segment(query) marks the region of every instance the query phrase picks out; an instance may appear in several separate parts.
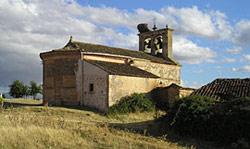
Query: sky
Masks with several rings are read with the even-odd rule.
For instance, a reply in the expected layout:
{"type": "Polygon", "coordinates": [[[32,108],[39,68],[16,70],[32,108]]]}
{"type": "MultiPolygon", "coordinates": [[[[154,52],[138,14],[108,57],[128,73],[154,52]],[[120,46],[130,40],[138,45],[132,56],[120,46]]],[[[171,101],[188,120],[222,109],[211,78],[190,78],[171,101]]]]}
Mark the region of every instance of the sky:
{"type": "Polygon", "coordinates": [[[167,25],[175,30],[173,37],[173,51],[175,59],[182,65],[181,74],[182,85],[184,86],[197,88],[210,82],[217,78],[250,78],[250,1],[246,0],[229,1],[225,0],[123,0],[21,0],[0,0],[0,92],[8,92],[8,86],[12,81],[17,79],[27,83],[32,80],[42,84],[42,64],[39,53],[63,47],[72,35],[74,40],[105,45],[138,50],[138,32],[136,26],[140,23],[148,23],[149,27],[153,27],[154,19],[158,28],[163,28],[167,25]]]}

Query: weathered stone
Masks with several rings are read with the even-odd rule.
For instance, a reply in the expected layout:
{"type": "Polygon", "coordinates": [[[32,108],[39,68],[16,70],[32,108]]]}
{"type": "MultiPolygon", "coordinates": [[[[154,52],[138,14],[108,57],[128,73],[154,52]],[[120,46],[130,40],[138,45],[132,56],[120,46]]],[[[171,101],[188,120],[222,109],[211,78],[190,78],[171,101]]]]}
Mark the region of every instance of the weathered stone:
{"type": "MultiPolygon", "coordinates": [[[[72,38],[64,48],[39,54],[43,61],[43,86],[44,104],[53,105],[80,105],[94,108],[104,112],[108,111],[109,106],[111,106],[123,97],[135,93],[144,93],[149,92],[155,88],[168,86],[173,83],[180,85],[180,65],[171,58],[172,46],[172,29],[161,29],[159,30],[146,32],[141,34],[141,37],[150,38],[158,38],[159,34],[164,39],[163,41],[169,43],[162,43],[162,48],[169,51],[163,51],[164,56],[154,55],[147,54],[141,51],[135,51],[124,49],[84,43],[72,41],[72,38]]],[[[187,92],[179,90],[178,94],[183,96],[188,94],[187,92]]]]}

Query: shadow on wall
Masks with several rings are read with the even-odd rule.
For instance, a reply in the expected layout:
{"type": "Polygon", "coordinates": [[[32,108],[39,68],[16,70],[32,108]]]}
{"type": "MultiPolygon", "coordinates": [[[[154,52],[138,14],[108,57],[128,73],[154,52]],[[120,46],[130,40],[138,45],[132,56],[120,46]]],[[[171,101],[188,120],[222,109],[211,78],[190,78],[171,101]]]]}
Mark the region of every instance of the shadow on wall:
{"type": "Polygon", "coordinates": [[[158,108],[165,111],[172,107],[175,101],[177,101],[179,99],[190,95],[195,89],[183,87],[180,86],[175,84],[172,84],[166,87],[158,87],[154,89],[150,92],[149,93],[152,99],[154,99],[156,102],[157,109],[158,108]]]}

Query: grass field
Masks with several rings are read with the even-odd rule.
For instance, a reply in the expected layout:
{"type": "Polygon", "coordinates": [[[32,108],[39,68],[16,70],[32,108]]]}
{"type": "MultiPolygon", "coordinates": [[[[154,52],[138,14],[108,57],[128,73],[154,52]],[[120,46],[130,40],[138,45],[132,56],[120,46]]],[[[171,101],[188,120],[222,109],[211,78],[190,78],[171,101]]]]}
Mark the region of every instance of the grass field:
{"type": "Polygon", "coordinates": [[[1,109],[0,116],[0,148],[6,148],[10,149],[15,148],[25,149],[30,148],[83,148],[122,148],[126,149],[133,148],[144,148],[148,149],[155,148],[183,149],[190,148],[215,148],[204,142],[198,142],[191,139],[172,139],[168,135],[162,136],[156,135],[150,136],[151,132],[160,132],[162,127],[153,121],[155,114],[154,112],[148,113],[138,113],[126,115],[121,115],[113,117],[108,117],[86,109],[73,109],[57,107],[48,107],[38,106],[40,101],[36,101],[24,99],[19,99],[17,100],[6,100],[6,102],[11,102],[12,104],[19,103],[25,103],[26,106],[10,107],[5,109],[1,109]]]}
{"type": "Polygon", "coordinates": [[[19,98],[15,99],[5,99],[5,102],[17,104],[24,104],[31,105],[38,104],[36,105],[42,104],[42,100],[38,100],[28,99],[19,98]]]}

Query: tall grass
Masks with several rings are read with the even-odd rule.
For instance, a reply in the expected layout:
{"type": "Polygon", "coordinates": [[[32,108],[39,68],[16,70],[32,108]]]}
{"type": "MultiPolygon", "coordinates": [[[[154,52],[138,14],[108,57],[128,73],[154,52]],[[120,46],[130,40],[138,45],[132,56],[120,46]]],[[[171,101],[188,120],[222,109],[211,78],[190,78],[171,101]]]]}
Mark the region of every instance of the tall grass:
{"type": "Polygon", "coordinates": [[[101,115],[89,111],[68,109],[64,108],[44,107],[32,107],[27,107],[14,108],[6,109],[2,109],[0,112],[0,148],[6,148],[10,149],[15,148],[25,149],[30,148],[92,148],[174,148],[184,148],[174,143],[172,143],[156,138],[130,132],[131,131],[120,130],[110,127],[109,123],[127,123],[140,122],[153,119],[154,113],[142,113],[138,116],[135,114],[128,115],[123,121],[116,119],[111,119],[101,115]]]}

